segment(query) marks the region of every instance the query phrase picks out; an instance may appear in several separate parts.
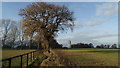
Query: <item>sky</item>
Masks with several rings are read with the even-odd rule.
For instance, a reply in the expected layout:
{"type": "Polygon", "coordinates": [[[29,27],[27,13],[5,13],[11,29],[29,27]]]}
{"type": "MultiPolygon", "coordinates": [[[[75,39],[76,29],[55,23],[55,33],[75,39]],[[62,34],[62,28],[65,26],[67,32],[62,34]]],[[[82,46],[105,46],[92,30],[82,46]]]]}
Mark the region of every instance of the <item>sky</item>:
{"type": "MultiPolygon", "coordinates": [[[[73,32],[69,30],[66,31],[62,33],[61,33],[57,35],[59,36],[55,37],[58,42],[59,43],[65,45],[63,46],[67,46],[68,42],[68,40],[71,40],[72,44],[81,43],[93,43],[94,45],[103,44],[109,44],[118,43],[118,3],[116,2],[50,2],[48,3],[59,5],[63,5],[67,6],[69,10],[74,12],[75,24],[73,32]]],[[[3,2],[2,5],[2,9],[1,8],[0,10],[2,10],[2,17],[4,19],[9,19],[13,20],[18,21],[22,19],[23,18],[18,15],[19,11],[19,9],[25,8],[27,5],[31,3],[32,2],[3,2]]],[[[0,18],[1,20],[1,16],[0,18]]],[[[0,12],[1,14],[1,11],[0,12]]]]}

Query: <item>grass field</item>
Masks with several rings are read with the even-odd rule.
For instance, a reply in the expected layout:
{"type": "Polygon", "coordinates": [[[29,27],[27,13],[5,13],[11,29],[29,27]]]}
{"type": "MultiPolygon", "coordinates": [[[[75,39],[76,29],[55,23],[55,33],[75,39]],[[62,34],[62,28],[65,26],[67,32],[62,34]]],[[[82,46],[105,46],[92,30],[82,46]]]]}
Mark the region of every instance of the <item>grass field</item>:
{"type": "MultiPolygon", "coordinates": [[[[58,56],[64,58],[62,59],[66,59],[73,63],[77,66],[118,66],[118,55],[119,54],[118,51],[118,49],[102,49],[86,48],[83,48],[79,49],[55,49],[53,50],[58,56]]],[[[19,55],[33,51],[35,50],[2,50],[2,59],[4,59],[15,56],[19,55]]],[[[20,58],[15,58],[17,59],[13,59],[12,62],[12,66],[19,66],[20,64],[20,58]]],[[[26,65],[26,56],[24,56],[23,59],[23,65],[26,65]]],[[[8,64],[8,60],[7,62],[3,62],[3,63],[6,67],[8,64]]]]}
{"type": "Polygon", "coordinates": [[[67,59],[71,62],[78,66],[118,66],[118,49],[96,49],[90,48],[87,48],[83,49],[68,49],[58,50],[54,50],[56,53],[57,54],[61,57],[64,57],[62,58],[67,59]]]}
{"type": "Polygon", "coordinates": [[[34,51],[36,50],[2,50],[2,59],[10,58],[11,57],[23,54],[34,51]]]}

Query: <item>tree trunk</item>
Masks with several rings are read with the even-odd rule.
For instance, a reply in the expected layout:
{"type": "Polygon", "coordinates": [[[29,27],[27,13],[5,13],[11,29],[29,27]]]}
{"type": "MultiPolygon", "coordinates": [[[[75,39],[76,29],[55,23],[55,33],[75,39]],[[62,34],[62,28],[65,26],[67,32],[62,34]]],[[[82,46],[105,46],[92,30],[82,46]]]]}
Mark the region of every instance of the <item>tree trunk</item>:
{"type": "Polygon", "coordinates": [[[46,50],[50,49],[49,48],[49,44],[48,40],[44,40],[42,43],[42,47],[46,50]]]}
{"type": "Polygon", "coordinates": [[[14,45],[15,39],[13,39],[12,44],[12,48],[14,48],[14,45]]]}
{"type": "Polygon", "coordinates": [[[21,40],[21,48],[22,50],[23,43],[21,40]]]}
{"type": "Polygon", "coordinates": [[[2,46],[6,45],[5,44],[5,40],[2,40],[2,46]]]}
{"type": "Polygon", "coordinates": [[[29,49],[31,48],[32,44],[32,40],[30,40],[29,49]]]}
{"type": "Polygon", "coordinates": [[[38,49],[40,49],[40,42],[38,42],[37,50],[38,49]]]}
{"type": "Polygon", "coordinates": [[[2,45],[5,46],[6,37],[5,36],[2,40],[2,45]]]}

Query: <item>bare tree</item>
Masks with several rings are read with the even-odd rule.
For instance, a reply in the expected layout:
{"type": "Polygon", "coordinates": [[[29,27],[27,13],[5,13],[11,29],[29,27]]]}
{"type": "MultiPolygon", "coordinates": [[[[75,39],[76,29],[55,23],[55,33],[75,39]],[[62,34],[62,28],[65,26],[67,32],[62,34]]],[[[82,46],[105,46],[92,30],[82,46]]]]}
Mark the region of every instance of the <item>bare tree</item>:
{"type": "Polygon", "coordinates": [[[18,34],[19,36],[18,31],[17,22],[15,21],[12,22],[13,24],[10,31],[8,35],[9,39],[10,41],[11,39],[11,44],[12,42],[11,46],[12,44],[12,48],[14,48],[14,44],[17,39],[18,39],[18,34]]]}
{"type": "MultiPolygon", "coordinates": [[[[29,40],[29,50],[31,47],[30,46],[32,46],[33,34],[34,33],[32,33],[27,36],[26,35],[26,33],[25,35],[23,31],[22,28],[23,22],[21,21],[19,21],[18,32],[19,30],[19,39],[21,46],[22,47],[24,39],[24,36],[26,36],[27,40],[29,40]]],[[[22,48],[21,47],[21,49],[22,49],[22,48]]]]}
{"type": "Polygon", "coordinates": [[[23,25],[22,21],[19,21],[18,26],[19,24],[18,29],[18,37],[20,44],[22,50],[22,47],[24,39],[24,34],[22,30],[22,23],[23,25]]]}
{"type": "Polygon", "coordinates": [[[68,8],[65,6],[60,6],[46,3],[42,2],[35,2],[37,3],[33,3],[29,5],[25,8],[20,10],[20,11],[19,15],[23,16],[23,30],[26,35],[29,35],[33,33],[35,38],[38,42],[38,48],[41,46],[39,45],[41,40],[42,40],[42,45],[43,43],[42,47],[45,49],[48,49],[49,47],[49,41],[56,36],[58,31],[63,30],[70,28],[72,29],[73,25],[74,25],[73,20],[73,12],[70,12],[68,8]]]}
{"type": "Polygon", "coordinates": [[[34,32],[30,34],[29,37],[29,44],[30,42],[29,46],[29,50],[31,47],[33,42],[33,38],[34,32]]]}
{"type": "Polygon", "coordinates": [[[2,40],[2,45],[4,46],[6,42],[7,38],[7,36],[12,26],[12,22],[14,22],[9,19],[2,19],[1,23],[0,21],[1,25],[0,28],[1,26],[1,34],[2,38],[1,36],[2,40]]]}

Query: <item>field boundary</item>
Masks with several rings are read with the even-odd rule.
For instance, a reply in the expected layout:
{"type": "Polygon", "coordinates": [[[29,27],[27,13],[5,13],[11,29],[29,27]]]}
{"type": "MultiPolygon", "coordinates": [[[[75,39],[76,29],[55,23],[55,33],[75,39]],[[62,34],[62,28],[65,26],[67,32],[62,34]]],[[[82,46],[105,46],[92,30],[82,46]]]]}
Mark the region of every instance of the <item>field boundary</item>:
{"type": "Polygon", "coordinates": [[[0,60],[0,62],[7,61],[8,61],[9,64],[8,67],[11,68],[11,63],[12,65],[11,61],[16,58],[19,58],[20,56],[20,67],[22,68],[23,66],[22,62],[23,58],[23,56],[26,56],[27,59],[26,64],[26,68],[29,64],[29,61],[28,63],[29,58],[29,56],[31,61],[34,60],[39,56],[40,50],[35,50],[37,51],[34,51],[20,55],[12,57],[5,59],[0,60]]]}

